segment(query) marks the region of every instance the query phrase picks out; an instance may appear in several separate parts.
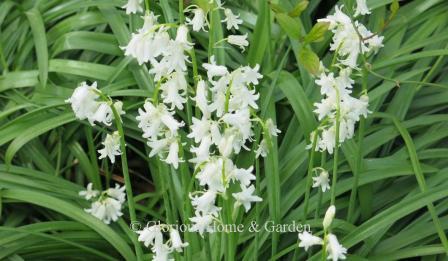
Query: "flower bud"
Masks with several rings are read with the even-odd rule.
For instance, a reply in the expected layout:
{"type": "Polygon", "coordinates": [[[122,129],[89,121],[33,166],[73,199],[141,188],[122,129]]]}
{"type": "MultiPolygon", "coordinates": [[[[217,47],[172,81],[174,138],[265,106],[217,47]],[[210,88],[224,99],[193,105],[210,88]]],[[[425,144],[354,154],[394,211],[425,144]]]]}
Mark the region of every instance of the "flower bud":
{"type": "Polygon", "coordinates": [[[327,210],[325,214],[325,216],[323,222],[323,226],[324,230],[327,230],[331,224],[334,218],[336,209],[334,205],[331,205],[327,210]]]}

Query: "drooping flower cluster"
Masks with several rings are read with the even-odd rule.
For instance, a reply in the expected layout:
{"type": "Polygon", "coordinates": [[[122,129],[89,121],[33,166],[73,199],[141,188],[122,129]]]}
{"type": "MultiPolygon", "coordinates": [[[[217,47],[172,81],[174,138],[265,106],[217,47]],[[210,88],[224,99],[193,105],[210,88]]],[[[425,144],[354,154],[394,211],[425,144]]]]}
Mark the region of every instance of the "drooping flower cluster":
{"type": "MultiPolygon", "coordinates": [[[[193,15],[192,19],[187,17],[187,24],[192,26],[192,30],[196,32],[201,31],[201,30],[206,31],[206,29],[209,25],[207,18],[208,11],[207,11],[196,5],[193,5],[185,10],[192,11],[193,15]]],[[[221,3],[217,0],[217,9],[224,10],[224,14],[225,18],[220,22],[226,22],[226,26],[227,30],[232,30],[232,28],[239,30],[239,25],[243,23],[238,14],[234,14],[231,9],[223,8],[221,3]]],[[[247,34],[242,35],[230,35],[226,38],[224,40],[230,44],[235,45],[239,47],[244,51],[249,44],[247,40],[247,34]]],[[[214,2],[212,0],[210,3],[214,2]]]]}
{"type": "Polygon", "coordinates": [[[334,218],[336,210],[335,206],[331,205],[327,210],[323,221],[324,235],[324,239],[317,236],[315,236],[310,233],[306,231],[298,235],[300,243],[299,242],[299,247],[303,247],[307,252],[310,247],[317,245],[323,245],[325,240],[326,249],[324,250],[328,253],[328,258],[334,261],[341,260],[346,258],[345,254],[347,253],[347,249],[342,246],[335,235],[331,233],[327,233],[334,218]]]}
{"type": "Polygon", "coordinates": [[[357,64],[358,56],[363,53],[375,52],[384,45],[382,43],[384,37],[375,34],[371,32],[362,24],[357,21],[352,21],[349,16],[342,12],[341,8],[344,6],[336,6],[334,14],[318,20],[320,22],[329,22],[329,28],[333,34],[333,40],[330,46],[330,50],[335,51],[339,57],[339,62],[343,65],[352,68],[357,68],[357,64]]]}
{"type": "MultiPolygon", "coordinates": [[[[256,178],[252,173],[254,167],[244,168],[238,168],[231,159],[232,155],[239,153],[242,149],[249,150],[245,143],[253,141],[253,117],[252,112],[258,109],[257,101],[260,95],[253,88],[263,76],[258,73],[258,66],[252,68],[248,66],[241,67],[231,72],[224,66],[216,64],[213,56],[210,62],[203,64],[208,76],[208,81],[203,80],[199,81],[194,99],[202,114],[201,118],[193,118],[191,130],[187,137],[193,139],[197,146],[193,146],[189,149],[195,157],[189,161],[195,163],[196,175],[200,185],[204,186],[204,190],[192,193],[191,197],[196,216],[190,219],[193,223],[192,229],[201,233],[205,232],[219,214],[220,208],[215,205],[217,196],[226,193],[227,188],[234,183],[240,186],[241,192],[231,194],[235,200],[235,207],[242,205],[246,212],[251,208],[251,203],[262,201],[260,197],[254,195],[255,187],[250,183],[256,178]],[[211,87],[207,88],[209,83],[211,87]]],[[[268,135],[277,135],[278,131],[270,120],[274,131],[268,135]]]]}
{"type": "Polygon", "coordinates": [[[137,33],[133,34],[128,46],[124,47],[126,55],[136,58],[140,64],[148,62],[153,66],[149,72],[155,75],[154,79],[158,82],[157,84],[160,89],[163,103],[159,103],[156,101],[146,101],[142,109],[139,109],[138,125],[143,131],[143,137],[149,139],[147,143],[151,150],[150,157],[158,155],[168,163],[177,168],[182,159],[179,158],[179,153],[180,139],[177,130],[185,124],[181,121],[177,121],[174,117],[175,109],[182,110],[187,100],[187,83],[185,76],[187,69],[186,62],[189,60],[185,53],[191,49],[192,45],[188,40],[188,28],[184,25],[180,25],[177,29],[177,34],[175,39],[170,39],[166,26],[162,24],[157,24],[157,17],[152,13],[147,13],[144,18],[144,25],[137,33]]]}
{"type": "Polygon", "coordinates": [[[155,253],[153,260],[173,260],[168,257],[173,251],[182,252],[183,248],[189,245],[187,242],[182,242],[179,231],[173,228],[166,225],[160,224],[155,225],[146,227],[142,230],[136,232],[139,234],[138,240],[142,242],[147,247],[151,246],[151,250],[155,253]],[[163,232],[169,232],[169,240],[164,243],[164,236],[163,232]]]}
{"type": "Polygon", "coordinates": [[[359,55],[377,51],[382,45],[383,37],[378,36],[367,30],[365,26],[356,21],[353,22],[350,17],[342,12],[340,7],[336,6],[335,14],[329,16],[318,21],[329,23],[329,27],[332,31],[334,35],[330,50],[335,51],[338,63],[333,66],[339,70],[336,75],[323,67],[320,74],[315,82],[320,86],[321,93],[324,97],[321,101],[314,104],[315,108],[314,112],[318,115],[318,119],[322,122],[318,130],[312,133],[311,141],[315,135],[319,135],[317,138],[316,150],[327,151],[332,154],[336,146],[336,139],[337,125],[339,122],[339,131],[338,144],[342,143],[346,140],[352,138],[354,134],[355,125],[360,119],[360,117],[367,117],[369,112],[368,107],[369,99],[366,93],[362,94],[360,98],[351,97],[354,81],[351,77],[353,71],[358,70],[358,66],[359,55]]]}
{"type": "Polygon", "coordinates": [[[139,64],[150,62],[152,66],[150,73],[155,74],[155,80],[158,81],[165,77],[169,81],[173,77],[170,77],[171,73],[175,72],[179,74],[173,79],[178,81],[180,77],[184,77],[183,73],[187,70],[186,63],[188,59],[184,53],[192,48],[192,44],[188,40],[188,28],[184,25],[180,25],[177,29],[177,34],[175,39],[171,39],[167,31],[169,29],[168,25],[162,24],[158,24],[157,17],[151,12],[145,15],[143,27],[139,29],[136,33],[133,33],[130,41],[127,46],[121,48],[125,50],[125,55],[136,58],[139,64]]]}
{"type": "Polygon", "coordinates": [[[86,200],[91,201],[91,206],[89,209],[85,209],[86,212],[101,220],[106,224],[110,224],[111,221],[116,222],[119,217],[123,215],[122,211],[122,206],[126,199],[126,196],[124,192],[125,186],[120,187],[117,183],[114,188],[110,188],[100,193],[98,190],[93,190],[93,183],[88,183],[86,191],[80,191],[78,195],[85,198],[86,200]]]}
{"type": "MultiPolygon", "coordinates": [[[[112,125],[112,120],[114,119],[114,115],[111,106],[113,106],[119,116],[125,114],[122,108],[123,104],[120,100],[113,103],[110,101],[105,101],[100,99],[101,91],[97,89],[97,83],[95,82],[89,86],[86,82],[82,82],[74,91],[71,97],[64,102],[70,103],[76,117],[80,120],[87,119],[93,127],[95,122],[102,123],[108,126],[112,125]]],[[[100,153],[99,160],[108,156],[112,164],[115,162],[115,156],[121,155],[120,144],[120,135],[116,131],[112,135],[108,134],[103,142],[104,148],[97,151],[100,153]]]]}

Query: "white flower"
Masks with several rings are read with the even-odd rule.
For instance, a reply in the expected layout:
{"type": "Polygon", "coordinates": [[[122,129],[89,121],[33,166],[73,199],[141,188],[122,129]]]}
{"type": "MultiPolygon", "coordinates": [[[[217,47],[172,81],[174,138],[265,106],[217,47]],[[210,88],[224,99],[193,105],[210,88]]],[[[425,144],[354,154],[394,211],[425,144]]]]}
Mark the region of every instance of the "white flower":
{"type": "Polygon", "coordinates": [[[183,248],[189,245],[189,243],[187,242],[183,243],[180,236],[179,231],[175,229],[171,229],[170,234],[171,244],[171,248],[177,251],[178,252],[182,252],[182,248],[183,248]]]}
{"type": "Polygon", "coordinates": [[[98,93],[97,84],[95,81],[90,87],[86,82],[82,82],[74,91],[72,95],[69,99],[65,100],[66,103],[70,103],[73,111],[74,111],[76,117],[80,120],[91,119],[98,108],[99,104],[96,100],[99,97],[98,93]]]}
{"type": "Polygon", "coordinates": [[[199,232],[201,236],[202,236],[205,231],[209,231],[211,229],[210,225],[212,224],[214,216],[210,214],[200,215],[198,212],[197,215],[194,217],[190,218],[190,220],[193,224],[194,225],[190,227],[190,231],[193,232],[199,232]]]}
{"type": "Polygon", "coordinates": [[[239,110],[239,109],[243,110],[249,106],[256,110],[258,109],[258,106],[256,102],[259,98],[259,94],[258,92],[257,94],[255,89],[250,90],[245,86],[232,86],[231,91],[231,95],[229,103],[229,109],[232,110],[239,110]]]}
{"type": "Polygon", "coordinates": [[[335,13],[332,15],[327,16],[326,18],[316,20],[319,22],[329,22],[330,24],[329,29],[332,30],[339,25],[346,25],[351,23],[351,20],[349,16],[342,12],[339,6],[335,6],[335,13]]]}
{"type": "MultiPolygon", "coordinates": [[[[110,126],[114,117],[113,112],[110,106],[107,102],[98,102],[98,107],[97,107],[95,112],[88,117],[88,120],[92,126],[94,126],[96,122],[100,122],[108,126],[110,126]]],[[[116,108],[115,109],[119,115],[125,114],[125,113],[122,109],[122,105],[123,105],[121,101],[117,101],[112,105],[116,108]]]]}
{"type": "Polygon", "coordinates": [[[194,153],[196,157],[189,160],[190,162],[194,163],[199,164],[206,161],[210,158],[210,146],[212,145],[212,141],[211,136],[205,136],[201,141],[198,147],[196,147],[192,146],[190,149],[191,153],[194,153]]]}
{"type": "Polygon", "coordinates": [[[235,137],[234,135],[226,135],[222,137],[218,146],[219,151],[222,156],[225,157],[229,157],[232,152],[234,143],[235,137]]]}
{"type": "Polygon", "coordinates": [[[105,139],[102,143],[104,146],[104,148],[97,151],[100,153],[99,159],[106,158],[104,157],[109,157],[111,163],[115,163],[115,156],[117,156],[121,155],[120,144],[120,136],[117,130],[114,132],[111,134],[113,135],[107,134],[105,139]]]}
{"type": "Polygon", "coordinates": [[[370,11],[368,7],[367,6],[366,0],[356,0],[356,8],[354,16],[370,14],[370,11]]]}
{"type": "Polygon", "coordinates": [[[85,209],[86,212],[91,214],[97,218],[101,220],[106,224],[110,224],[111,221],[117,221],[119,217],[123,215],[121,211],[122,205],[118,200],[111,198],[107,197],[94,202],[93,202],[90,209],[85,209]]]}
{"type": "Polygon", "coordinates": [[[241,185],[248,186],[250,185],[251,181],[256,179],[256,177],[253,173],[252,175],[253,167],[254,166],[250,166],[248,169],[240,168],[234,168],[232,172],[230,173],[230,177],[231,179],[239,181],[241,185]]]}
{"type": "Polygon", "coordinates": [[[147,247],[150,245],[154,245],[157,238],[160,241],[163,237],[160,226],[158,225],[154,225],[150,227],[146,227],[142,230],[135,232],[139,234],[138,241],[143,242],[143,244],[147,247]]]}
{"type": "MultiPolygon", "coordinates": [[[[207,185],[209,190],[221,192],[225,192],[225,185],[223,182],[223,159],[219,158],[213,158],[203,166],[201,170],[197,173],[196,178],[198,179],[201,186],[207,185]]],[[[226,167],[224,171],[229,172],[232,170],[226,167]]]]}
{"type": "Polygon", "coordinates": [[[121,203],[124,203],[126,199],[125,200],[126,196],[125,192],[125,186],[120,187],[118,184],[115,184],[115,188],[110,188],[106,190],[106,194],[110,197],[111,197],[117,200],[121,203]]]}
{"type": "Polygon", "coordinates": [[[197,32],[201,30],[204,30],[205,32],[205,27],[207,23],[206,19],[206,15],[203,9],[199,8],[200,7],[194,6],[196,7],[193,11],[193,18],[191,19],[187,17],[186,19],[187,23],[187,24],[192,25],[192,27],[193,31],[197,32]]]}
{"type": "Polygon", "coordinates": [[[136,117],[137,121],[139,121],[138,127],[143,130],[143,137],[148,138],[156,138],[162,128],[166,127],[172,134],[177,133],[177,130],[185,124],[183,122],[179,122],[175,120],[173,116],[174,112],[169,112],[165,105],[162,103],[156,106],[154,106],[151,102],[147,101],[144,104],[144,110],[139,109],[139,116],[136,117]]]}
{"type": "Polygon", "coordinates": [[[144,25],[137,33],[133,33],[129,42],[127,46],[121,48],[126,51],[125,52],[126,57],[127,56],[135,57],[140,65],[149,61],[152,63],[156,63],[157,61],[155,58],[165,53],[167,49],[170,45],[170,38],[166,28],[162,26],[158,28],[155,28],[157,21],[157,17],[152,12],[145,15],[144,20],[144,25]]]}
{"type": "Polygon", "coordinates": [[[229,35],[227,38],[228,43],[234,45],[238,46],[239,47],[244,51],[245,49],[249,44],[249,43],[247,40],[247,33],[244,35],[229,35]]]}
{"type": "Polygon", "coordinates": [[[329,175],[327,171],[322,169],[318,177],[312,177],[313,181],[313,185],[312,186],[313,188],[321,186],[322,192],[327,192],[325,191],[330,190],[329,179],[329,175]]]}
{"type": "Polygon", "coordinates": [[[186,50],[191,49],[192,45],[193,45],[188,39],[188,35],[189,31],[187,26],[183,25],[181,25],[177,28],[177,32],[175,41],[179,43],[183,44],[183,48],[186,50]]]}
{"type": "Polygon", "coordinates": [[[253,202],[261,202],[262,200],[263,199],[255,195],[252,195],[256,188],[252,185],[248,187],[242,186],[241,187],[242,191],[238,193],[232,193],[232,196],[236,199],[235,206],[236,207],[240,205],[244,206],[246,213],[250,210],[252,201],[253,202]]]}
{"type": "Polygon", "coordinates": [[[155,254],[152,260],[155,261],[174,261],[174,259],[170,258],[169,259],[169,255],[172,251],[166,244],[160,243],[155,243],[152,249],[152,250],[155,254]]]}
{"type": "Polygon", "coordinates": [[[126,14],[134,14],[138,12],[142,12],[143,11],[143,7],[142,9],[141,4],[143,0],[128,0],[128,2],[121,8],[125,8],[126,10],[126,14]]]}
{"type": "Polygon", "coordinates": [[[84,191],[80,191],[78,195],[83,197],[87,200],[89,200],[98,196],[99,195],[99,191],[95,190],[92,189],[93,185],[92,183],[89,183],[86,188],[88,188],[84,191]]]}
{"type": "Polygon", "coordinates": [[[227,24],[226,26],[227,30],[234,28],[238,30],[239,28],[239,24],[242,24],[243,22],[240,18],[239,20],[239,15],[236,15],[231,11],[232,10],[227,8],[223,10],[226,18],[223,20],[222,21],[222,22],[226,22],[227,24]]]}
{"type": "Polygon", "coordinates": [[[181,110],[184,108],[183,104],[188,100],[185,97],[187,90],[187,84],[184,73],[180,72],[172,72],[167,81],[161,84],[160,88],[162,92],[161,96],[165,104],[171,104],[171,111],[175,108],[181,110]]]}
{"type": "Polygon", "coordinates": [[[347,253],[347,249],[342,246],[338,241],[337,237],[334,235],[330,233],[329,235],[328,233],[328,240],[327,251],[329,254],[328,259],[332,259],[334,261],[340,260],[344,260],[346,258],[345,254],[347,253]]]}
{"type": "Polygon", "coordinates": [[[152,157],[160,153],[168,148],[170,143],[170,138],[164,138],[158,140],[156,139],[148,140],[147,145],[151,148],[151,152],[149,153],[149,157],[152,157]]]}
{"type": "Polygon", "coordinates": [[[333,117],[334,113],[337,108],[337,101],[335,100],[336,96],[333,96],[323,99],[319,102],[313,103],[316,108],[313,112],[317,114],[318,116],[318,120],[322,120],[328,116],[333,117]]]}
{"type": "MultiPolygon", "coordinates": [[[[239,110],[235,111],[232,113],[227,113],[221,118],[223,122],[235,128],[241,136],[242,136],[243,140],[249,139],[252,135],[251,125],[250,112],[248,108],[246,108],[239,110]]],[[[229,132],[230,132],[230,129],[225,130],[229,132]]],[[[238,152],[238,150],[235,151],[238,152]]]]}
{"type": "Polygon", "coordinates": [[[260,67],[259,64],[256,64],[254,68],[249,67],[251,66],[246,66],[242,68],[244,80],[248,83],[251,83],[255,85],[258,85],[259,83],[258,79],[264,78],[263,77],[263,75],[262,75],[258,72],[260,67]]]}
{"type": "Polygon", "coordinates": [[[201,141],[204,137],[208,136],[210,132],[211,125],[210,123],[211,121],[205,117],[202,117],[200,120],[192,116],[192,120],[191,131],[187,136],[189,138],[193,138],[196,143],[201,141]]]}
{"type": "Polygon", "coordinates": [[[158,139],[152,139],[148,140],[147,144],[151,149],[151,153],[150,151],[149,157],[153,157],[154,155],[158,155],[162,158],[163,154],[163,152],[168,151],[168,154],[165,159],[163,159],[166,163],[170,164],[176,169],[178,168],[179,162],[183,162],[183,160],[179,158],[179,144],[177,138],[177,136],[169,136],[167,137],[162,139],[156,140],[158,139]]]}
{"type": "Polygon", "coordinates": [[[215,202],[217,194],[217,192],[212,190],[208,190],[202,193],[202,195],[198,197],[198,196],[194,197],[190,195],[192,206],[196,208],[195,209],[196,213],[200,213],[207,214],[217,215],[220,208],[216,206],[215,207],[215,202]]]}
{"type": "Polygon", "coordinates": [[[305,250],[306,252],[311,246],[316,245],[321,245],[323,244],[323,240],[320,238],[311,234],[306,231],[302,232],[304,233],[299,233],[298,236],[300,241],[299,246],[299,247],[303,247],[305,250]]]}
{"type": "Polygon", "coordinates": [[[260,143],[255,153],[256,153],[256,158],[260,157],[258,156],[266,157],[268,153],[269,150],[267,142],[264,138],[260,143]]]}
{"type": "Polygon", "coordinates": [[[196,93],[196,95],[194,99],[196,103],[196,105],[201,111],[204,116],[208,118],[210,114],[210,112],[207,97],[207,88],[206,84],[204,80],[200,80],[197,84],[196,93]]]}
{"type": "Polygon", "coordinates": [[[202,65],[207,72],[208,79],[211,80],[216,76],[223,76],[229,73],[228,72],[227,68],[225,66],[217,65],[214,56],[211,56],[210,59],[210,63],[205,63],[202,65]]]}
{"type": "Polygon", "coordinates": [[[323,226],[324,230],[327,230],[331,224],[333,220],[335,215],[336,209],[334,205],[331,205],[327,210],[324,217],[323,222],[323,226]]]}
{"type": "Polygon", "coordinates": [[[170,140],[172,141],[169,146],[169,151],[168,155],[165,160],[166,163],[170,164],[176,169],[178,168],[179,162],[183,161],[180,159],[179,158],[179,144],[177,140],[175,139],[170,140]]]}
{"type": "MultiPolygon", "coordinates": [[[[321,152],[326,150],[329,154],[332,154],[335,147],[335,140],[336,132],[335,127],[334,125],[327,129],[323,129],[322,132],[321,136],[318,140],[318,146],[315,148],[319,148],[321,152]]],[[[341,142],[341,140],[338,141],[341,142]]]]}
{"type": "Polygon", "coordinates": [[[186,48],[184,47],[189,46],[184,43],[172,40],[164,47],[163,57],[159,63],[152,61],[153,67],[159,66],[163,69],[155,68],[151,69],[149,73],[156,73],[155,80],[158,80],[164,76],[160,73],[169,74],[174,71],[183,72],[187,70],[186,62],[188,61],[188,57],[185,53],[186,48]]]}
{"type": "Polygon", "coordinates": [[[266,128],[271,136],[277,136],[279,135],[277,134],[282,132],[278,129],[277,128],[272,119],[268,119],[265,124],[266,126],[266,128]]]}

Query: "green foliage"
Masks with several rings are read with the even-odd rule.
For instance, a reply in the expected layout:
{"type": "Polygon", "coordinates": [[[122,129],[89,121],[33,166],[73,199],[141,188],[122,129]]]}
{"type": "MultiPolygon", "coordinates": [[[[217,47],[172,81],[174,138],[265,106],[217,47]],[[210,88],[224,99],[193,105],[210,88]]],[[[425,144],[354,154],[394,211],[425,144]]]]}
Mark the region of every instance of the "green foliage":
{"type": "MultiPolygon", "coordinates": [[[[0,0],[0,232],[0,260],[43,260],[54,259],[83,260],[136,260],[128,208],[120,221],[108,226],[85,212],[87,203],[77,195],[89,181],[104,188],[123,181],[121,164],[97,159],[97,152],[106,130],[75,119],[69,105],[63,103],[81,81],[98,81],[99,88],[108,95],[123,100],[126,113],[123,123],[137,218],[141,222],[153,220],[188,222],[190,181],[194,171],[185,164],[176,171],[155,158],[147,158],[148,151],[135,119],[137,109],[154,91],[154,82],[147,69],[125,56],[119,47],[127,44],[131,34],[142,24],[140,15],[126,16],[121,8],[125,0],[68,0],[36,1],[0,0]]],[[[352,93],[359,95],[364,84],[369,95],[371,115],[364,121],[354,137],[343,144],[337,162],[339,174],[336,192],[337,215],[333,225],[343,245],[347,247],[350,260],[393,260],[419,257],[441,261],[447,257],[441,239],[448,230],[448,131],[448,59],[448,17],[448,2],[442,0],[397,2],[368,0],[372,13],[364,23],[373,31],[385,36],[384,46],[377,55],[367,58],[368,69],[365,83],[358,77],[352,93]],[[357,192],[352,199],[353,183],[357,192]]],[[[304,216],[305,181],[308,169],[310,134],[318,125],[312,106],[321,98],[312,76],[319,71],[319,62],[329,65],[334,60],[329,51],[328,24],[315,22],[332,11],[331,1],[241,1],[225,1],[225,6],[239,12],[244,21],[241,32],[248,32],[250,45],[246,53],[232,47],[209,49],[209,36],[218,41],[226,37],[218,10],[214,12],[212,33],[192,33],[197,50],[195,54],[199,65],[207,60],[209,51],[231,68],[247,64],[260,64],[264,77],[260,85],[260,118],[275,118],[281,134],[272,141],[272,153],[264,160],[254,159],[244,153],[237,155],[238,164],[250,165],[255,162],[259,194],[264,200],[243,215],[242,209],[235,218],[247,227],[254,220],[261,224],[272,219],[280,223],[301,222],[310,224],[313,231],[320,231],[322,215],[330,203],[330,194],[311,190],[307,212],[304,216]]],[[[258,233],[245,232],[221,238],[210,236],[209,240],[193,233],[185,233],[191,245],[175,258],[182,260],[205,260],[209,253],[216,259],[239,260],[315,260],[321,257],[317,249],[312,247],[310,256],[297,245],[297,233],[269,233],[263,230],[258,233]]],[[[152,1],[151,8],[164,20],[179,21],[179,1],[152,1]]],[[[331,171],[334,162],[331,156],[315,156],[314,163],[331,171]]],[[[144,249],[144,260],[151,260],[149,250],[144,249]]],[[[208,7],[208,1],[196,1],[208,7]]],[[[188,84],[193,88],[193,76],[188,84]]]]}

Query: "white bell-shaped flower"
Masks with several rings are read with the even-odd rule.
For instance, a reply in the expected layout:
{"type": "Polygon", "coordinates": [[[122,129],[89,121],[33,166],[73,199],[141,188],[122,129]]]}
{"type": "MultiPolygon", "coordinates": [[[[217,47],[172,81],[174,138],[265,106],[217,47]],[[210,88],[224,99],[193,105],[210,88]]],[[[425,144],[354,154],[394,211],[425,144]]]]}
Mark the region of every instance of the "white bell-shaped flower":
{"type": "Polygon", "coordinates": [[[102,143],[104,146],[104,148],[97,151],[100,153],[99,159],[109,157],[111,163],[115,163],[115,156],[117,156],[121,155],[120,142],[120,136],[117,130],[111,134],[107,134],[105,139],[102,143]]]}

